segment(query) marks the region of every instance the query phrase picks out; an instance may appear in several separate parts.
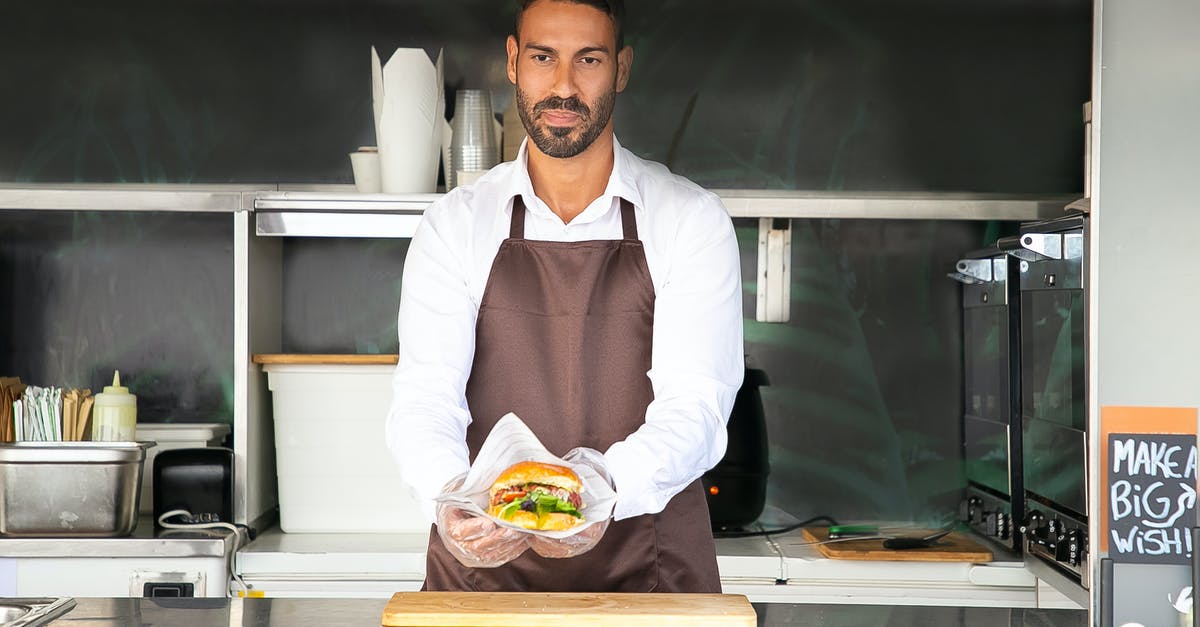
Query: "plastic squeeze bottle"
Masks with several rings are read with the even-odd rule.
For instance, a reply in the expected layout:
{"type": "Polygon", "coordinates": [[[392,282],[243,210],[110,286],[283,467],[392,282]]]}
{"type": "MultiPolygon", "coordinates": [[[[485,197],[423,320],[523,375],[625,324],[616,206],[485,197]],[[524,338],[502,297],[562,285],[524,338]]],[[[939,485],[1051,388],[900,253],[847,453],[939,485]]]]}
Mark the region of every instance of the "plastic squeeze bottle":
{"type": "Polygon", "coordinates": [[[104,387],[102,393],[96,395],[92,413],[93,430],[91,438],[95,441],[134,441],[136,437],[136,395],[130,394],[127,388],[120,385],[119,371],[114,371],[113,385],[104,387]]]}

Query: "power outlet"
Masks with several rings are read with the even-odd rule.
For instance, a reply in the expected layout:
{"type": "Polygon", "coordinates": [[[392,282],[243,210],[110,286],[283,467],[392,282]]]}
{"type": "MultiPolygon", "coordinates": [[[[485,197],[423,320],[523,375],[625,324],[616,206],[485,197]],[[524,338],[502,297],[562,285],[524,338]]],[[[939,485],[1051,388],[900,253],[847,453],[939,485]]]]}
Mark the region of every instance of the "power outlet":
{"type": "Polygon", "coordinates": [[[134,571],[130,577],[129,597],[206,597],[206,578],[203,572],[188,572],[134,571]]]}

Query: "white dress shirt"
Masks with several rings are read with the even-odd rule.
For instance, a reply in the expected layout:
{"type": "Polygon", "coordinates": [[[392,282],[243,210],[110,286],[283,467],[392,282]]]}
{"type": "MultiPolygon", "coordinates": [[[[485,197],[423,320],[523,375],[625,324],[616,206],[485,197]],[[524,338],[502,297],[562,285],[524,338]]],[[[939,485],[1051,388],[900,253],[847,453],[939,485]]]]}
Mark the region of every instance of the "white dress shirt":
{"type": "Polygon", "coordinates": [[[466,432],[471,419],[465,396],[475,349],[476,318],[495,255],[509,232],[513,197],[521,194],[526,205],[525,238],[534,240],[573,241],[622,238],[619,198],[632,202],[656,295],[650,379],[655,398],[646,410],[645,423],[634,433],[602,452],[618,493],[614,519],[660,512],[672,497],[722,459],[726,445],[726,423],[744,372],[739,254],[732,223],[719,198],[656,163],[640,159],[614,141],[614,166],[604,193],[567,225],[534,194],[527,168],[527,150],[524,142],[516,160],[493,168],[472,185],[456,188],[428,208],[413,238],[404,265],[398,321],[399,361],[394,377],[394,395],[386,430],[387,444],[400,465],[401,473],[433,521],[434,498],[448,481],[470,468],[466,432]]]}

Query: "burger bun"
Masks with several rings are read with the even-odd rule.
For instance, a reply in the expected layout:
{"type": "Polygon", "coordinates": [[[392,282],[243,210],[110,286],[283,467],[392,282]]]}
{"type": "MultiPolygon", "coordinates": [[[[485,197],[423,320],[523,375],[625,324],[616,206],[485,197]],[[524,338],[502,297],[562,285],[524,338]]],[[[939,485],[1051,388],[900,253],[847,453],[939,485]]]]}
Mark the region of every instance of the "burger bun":
{"type": "Polygon", "coordinates": [[[540,529],[553,531],[570,529],[576,526],[581,520],[569,514],[557,512],[544,514],[538,522],[540,529]]]}
{"type": "Polygon", "coordinates": [[[523,461],[509,467],[499,474],[491,487],[489,496],[494,498],[496,494],[511,487],[534,483],[565,489],[572,492],[582,492],[583,485],[577,474],[571,469],[565,466],[531,461],[523,461]]]}

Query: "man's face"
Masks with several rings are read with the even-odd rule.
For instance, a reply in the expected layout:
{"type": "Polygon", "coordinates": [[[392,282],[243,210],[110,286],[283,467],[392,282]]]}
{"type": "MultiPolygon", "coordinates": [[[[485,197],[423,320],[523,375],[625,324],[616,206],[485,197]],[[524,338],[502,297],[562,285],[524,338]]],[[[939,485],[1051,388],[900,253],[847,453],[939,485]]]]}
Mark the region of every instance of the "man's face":
{"type": "Polygon", "coordinates": [[[552,157],[569,158],[582,153],[610,126],[616,93],[624,89],[632,59],[631,48],[615,51],[615,31],[613,22],[607,14],[590,6],[559,0],[541,0],[527,8],[521,18],[519,38],[508,37],[508,72],[510,80],[516,85],[517,108],[530,139],[540,151],[552,157]]]}

